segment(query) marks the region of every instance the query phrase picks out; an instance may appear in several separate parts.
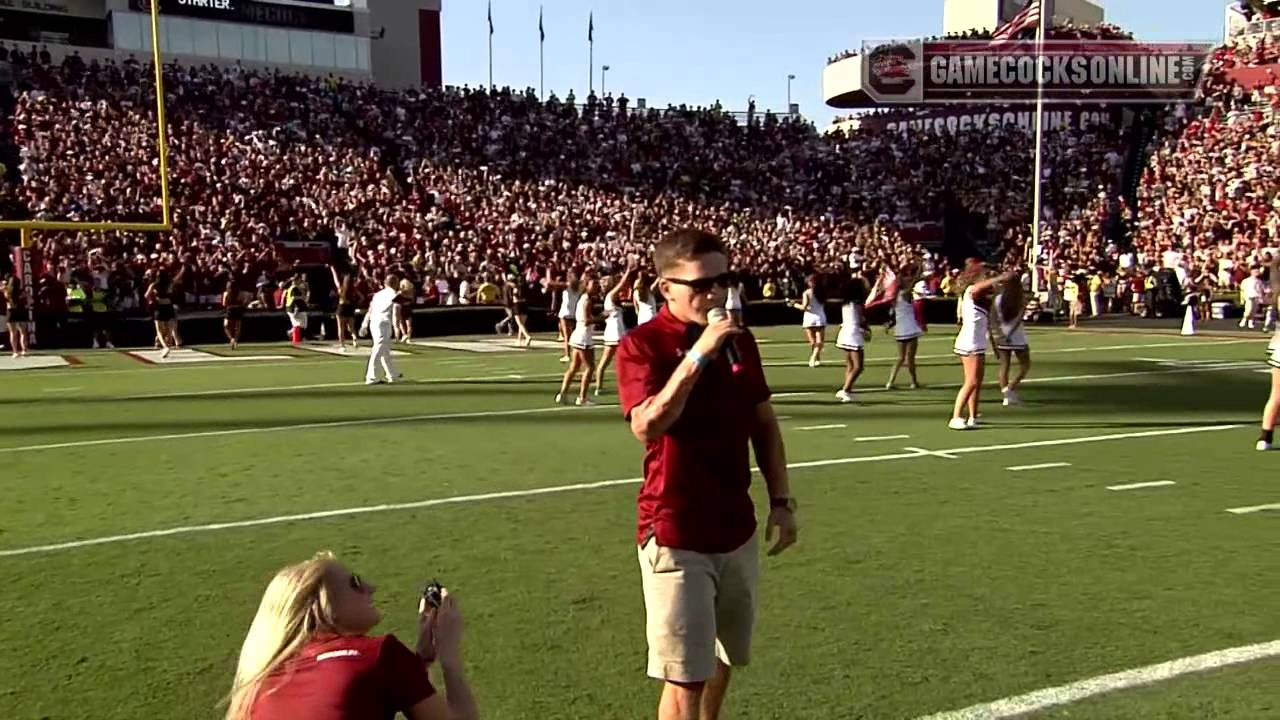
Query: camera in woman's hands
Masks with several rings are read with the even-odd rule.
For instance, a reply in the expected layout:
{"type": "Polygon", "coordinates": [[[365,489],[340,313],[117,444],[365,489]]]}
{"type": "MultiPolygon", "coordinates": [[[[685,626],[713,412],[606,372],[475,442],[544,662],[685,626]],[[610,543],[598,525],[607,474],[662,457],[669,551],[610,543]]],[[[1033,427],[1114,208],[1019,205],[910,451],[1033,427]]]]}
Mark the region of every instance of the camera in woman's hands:
{"type": "Polygon", "coordinates": [[[434,579],[425,585],[421,595],[426,607],[432,609],[440,609],[443,598],[443,586],[436,580],[434,579]]]}

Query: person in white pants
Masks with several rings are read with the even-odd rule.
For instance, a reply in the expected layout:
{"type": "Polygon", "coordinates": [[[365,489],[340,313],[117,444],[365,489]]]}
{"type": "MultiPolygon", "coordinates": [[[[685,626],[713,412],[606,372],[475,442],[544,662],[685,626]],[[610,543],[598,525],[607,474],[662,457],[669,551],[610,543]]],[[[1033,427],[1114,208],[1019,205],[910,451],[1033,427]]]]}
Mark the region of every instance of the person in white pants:
{"type": "Polygon", "coordinates": [[[373,348],[370,355],[366,373],[366,384],[370,385],[382,383],[377,376],[377,366],[381,364],[385,377],[385,382],[391,383],[401,378],[394,366],[391,347],[394,339],[394,329],[399,319],[400,306],[397,302],[399,278],[394,274],[386,276],[384,288],[375,293],[372,298],[361,328],[361,335],[372,334],[373,348]]]}
{"type": "Polygon", "coordinates": [[[1263,282],[1260,278],[1260,273],[1256,267],[1250,271],[1250,275],[1242,280],[1240,284],[1240,292],[1242,303],[1244,307],[1244,314],[1239,324],[1239,328],[1255,329],[1255,316],[1262,303],[1264,292],[1263,282]]]}

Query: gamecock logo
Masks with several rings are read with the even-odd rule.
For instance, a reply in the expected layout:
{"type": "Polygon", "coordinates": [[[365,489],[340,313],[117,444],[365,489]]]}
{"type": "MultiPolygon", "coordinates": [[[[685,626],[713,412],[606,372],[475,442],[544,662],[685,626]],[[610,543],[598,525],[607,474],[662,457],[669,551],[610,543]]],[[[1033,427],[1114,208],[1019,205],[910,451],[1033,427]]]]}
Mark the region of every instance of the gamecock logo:
{"type": "Polygon", "coordinates": [[[917,55],[906,44],[892,44],[876,48],[868,57],[868,78],[870,86],[881,95],[892,96],[904,95],[910,92],[917,82],[915,78],[917,61],[917,55]]]}

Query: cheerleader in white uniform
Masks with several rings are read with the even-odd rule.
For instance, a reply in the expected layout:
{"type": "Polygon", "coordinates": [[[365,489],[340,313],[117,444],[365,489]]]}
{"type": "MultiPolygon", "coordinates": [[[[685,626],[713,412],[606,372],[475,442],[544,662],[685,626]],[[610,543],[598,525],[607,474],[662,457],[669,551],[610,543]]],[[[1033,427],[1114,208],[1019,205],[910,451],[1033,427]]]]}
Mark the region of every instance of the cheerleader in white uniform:
{"type": "Polygon", "coordinates": [[[1025,290],[1019,278],[1004,283],[994,301],[994,312],[996,323],[992,325],[996,354],[999,361],[998,377],[1004,406],[1019,405],[1020,401],[1017,390],[1032,366],[1029,346],[1023,321],[1026,305],[1025,290]],[[1018,364],[1018,374],[1010,381],[1010,367],[1015,356],[1018,364]]]}
{"type": "Polygon", "coordinates": [[[569,338],[569,344],[572,353],[569,366],[563,378],[559,393],[555,397],[556,404],[563,404],[565,395],[575,375],[581,369],[582,375],[576,405],[585,406],[594,404],[587,396],[588,389],[591,384],[595,360],[593,346],[593,327],[598,319],[593,314],[593,307],[598,291],[598,284],[594,279],[586,280],[584,291],[576,295],[575,324],[569,338]]]}
{"type": "MultiPolygon", "coordinates": [[[[1256,444],[1256,450],[1265,451],[1272,449],[1274,428],[1280,413],[1280,329],[1277,329],[1270,342],[1267,349],[1271,380],[1269,396],[1262,413],[1260,434],[1256,444]]],[[[1273,278],[1280,278],[1280,256],[1272,261],[1269,274],[1273,278]]]]}
{"type": "Polygon", "coordinates": [[[798,303],[792,304],[795,308],[803,311],[802,326],[811,349],[811,355],[808,363],[809,367],[819,367],[821,363],[821,354],[825,341],[825,330],[827,322],[823,301],[818,291],[818,275],[810,275],[807,279],[807,286],[798,303]]]}
{"type": "Polygon", "coordinates": [[[742,282],[736,279],[728,286],[726,297],[725,309],[737,327],[744,327],[743,318],[744,309],[743,294],[744,287],[742,282]]]}
{"type": "Polygon", "coordinates": [[[918,389],[922,387],[918,379],[916,364],[919,340],[924,332],[916,318],[913,302],[912,289],[919,277],[919,270],[913,266],[908,266],[896,273],[895,285],[892,290],[894,326],[893,331],[897,346],[897,356],[886,385],[886,389],[894,389],[900,371],[905,365],[911,378],[911,389],[918,389]]]}
{"type": "Polygon", "coordinates": [[[582,283],[575,273],[569,272],[564,282],[549,281],[549,287],[563,289],[562,298],[558,313],[560,333],[563,339],[564,354],[559,362],[569,362],[571,355],[571,337],[577,324],[576,313],[579,301],[582,295],[582,283]]]}
{"type": "Polygon", "coordinates": [[[864,305],[868,296],[868,285],[862,277],[855,274],[848,283],[843,295],[845,301],[842,307],[842,323],[836,342],[837,348],[845,352],[845,371],[844,382],[841,388],[836,394],[836,398],[843,403],[854,403],[853,386],[864,369],[864,348],[870,337],[870,329],[865,320],[864,305]]]}
{"type": "Polygon", "coordinates": [[[617,347],[628,332],[622,312],[620,297],[623,291],[631,287],[633,279],[637,273],[634,269],[627,269],[617,284],[612,287],[605,296],[604,303],[605,326],[603,339],[604,349],[595,373],[595,395],[600,396],[604,375],[616,353],[617,347]]]}
{"type": "Polygon", "coordinates": [[[657,299],[655,293],[657,280],[651,280],[646,273],[640,272],[637,276],[632,288],[634,305],[637,318],[637,325],[642,325],[653,319],[657,313],[657,299]]]}
{"type": "Polygon", "coordinates": [[[964,371],[964,383],[957,394],[949,427],[955,430],[963,430],[976,427],[981,388],[985,370],[985,354],[988,345],[989,325],[988,313],[993,288],[1000,283],[1010,281],[1016,274],[1012,272],[1002,276],[981,279],[963,289],[961,304],[961,326],[954,345],[954,352],[960,357],[964,371]],[[967,420],[963,414],[967,408],[968,414],[967,420]]]}

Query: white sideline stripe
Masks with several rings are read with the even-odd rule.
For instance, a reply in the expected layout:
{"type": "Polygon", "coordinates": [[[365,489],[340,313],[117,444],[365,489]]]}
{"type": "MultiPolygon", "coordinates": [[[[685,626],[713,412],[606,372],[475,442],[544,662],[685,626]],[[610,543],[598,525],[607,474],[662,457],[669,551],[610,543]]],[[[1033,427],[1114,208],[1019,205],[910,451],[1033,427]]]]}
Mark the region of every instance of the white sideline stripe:
{"type": "MultiPolygon", "coordinates": [[[[1240,340],[1175,342],[1097,346],[1062,348],[1054,348],[1032,351],[1037,355],[1138,349],[1176,347],[1197,347],[1242,344],[1247,343],[1259,343],[1267,338],[1240,340]]],[[[792,367],[807,366],[808,361],[774,361],[762,363],[766,367],[792,367]]],[[[918,355],[916,360],[946,359],[956,357],[954,353],[945,354],[918,355]]],[[[896,363],[896,357],[868,358],[865,363],[896,363]]]]}
{"type": "Polygon", "coordinates": [[[110,438],[59,443],[0,448],[0,454],[80,447],[134,443],[150,441],[225,436],[254,433],[261,433],[322,428],[344,427],[392,423],[458,419],[464,418],[513,416],[590,409],[616,408],[611,404],[589,406],[585,408],[559,406],[513,410],[483,411],[402,416],[307,423],[274,426],[238,428],[226,430],[110,438]]]}
{"type": "Polygon", "coordinates": [[[83,386],[74,386],[72,387],[46,388],[41,392],[50,393],[75,392],[83,389],[83,386]]]}
{"type": "Polygon", "coordinates": [[[1070,467],[1072,463],[1062,462],[1052,462],[1030,465],[1010,466],[1005,469],[1013,472],[1066,467],[1070,467]]]}
{"type": "Polygon", "coordinates": [[[1124,491],[1148,488],[1176,485],[1175,481],[1156,481],[1107,486],[1106,489],[1110,491],[1124,491]]]}
{"type": "MultiPolygon", "coordinates": [[[[245,394],[295,390],[316,389],[362,385],[365,381],[346,381],[341,382],[238,388],[229,388],[201,391],[188,391],[131,395],[117,398],[123,400],[154,399],[245,394]]],[[[415,384],[434,384],[454,382],[473,382],[511,380],[520,380],[528,378],[562,377],[563,373],[529,375],[509,374],[493,374],[478,376],[413,379],[404,380],[400,384],[410,385],[415,384]]]]}
{"type": "MultiPolygon", "coordinates": [[[[1063,376],[1036,377],[1024,379],[1021,383],[1028,384],[1177,373],[1210,372],[1254,367],[1258,363],[1249,361],[1228,366],[1182,366],[1157,370],[1132,371],[1063,376]]],[[[153,399],[244,394],[293,390],[316,389],[354,385],[363,385],[362,381],[242,388],[227,388],[212,390],[144,394],[124,396],[122,400],[153,399]]],[[[496,374],[462,377],[444,377],[407,380],[405,384],[426,384],[555,378],[564,377],[562,372],[515,374],[500,375],[496,374]]],[[[785,398],[813,396],[815,391],[774,393],[772,398],[785,398]]],[[[880,393],[888,391],[882,387],[859,389],[859,393],[880,393]]],[[[929,386],[935,388],[946,388],[959,387],[960,383],[945,383],[929,386]]],[[[899,439],[890,436],[883,439],[899,439]]]]}
{"type": "Polygon", "coordinates": [[[863,442],[882,441],[904,439],[909,439],[910,435],[903,434],[903,435],[868,436],[866,436],[853,438],[855,442],[863,442]]]}
{"type": "Polygon", "coordinates": [[[847,428],[847,424],[828,424],[824,425],[817,425],[796,427],[795,430],[800,431],[814,431],[819,430],[842,429],[847,428]]]}
{"type": "Polygon", "coordinates": [[[1227,512],[1239,515],[1240,514],[1247,514],[1264,511],[1276,510],[1280,510],[1280,503],[1234,508],[1227,509],[1227,512]]]}
{"type": "Polygon", "coordinates": [[[1280,639],[1266,642],[1220,650],[1086,679],[966,708],[929,715],[916,720],[996,720],[1013,717],[1075,702],[1098,695],[1162,682],[1181,676],[1255,661],[1280,655],[1280,639]]]}
{"type": "MultiPolygon", "coordinates": [[[[254,362],[250,366],[238,365],[234,363],[188,363],[145,365],[139,363],[137,368],[93,369],[82,366],[70,366],[69,370],[64,366],[48,369],[66,369],[65,376],[83,377],[143,373],[228,370],[244,371],[249,367],[253,369],[276,367],[297,367],[309,364],[321,365],[346,361],[359,361],[363,364],[368,358],[355,355],[327,355],[320,353],[293,356],[287,361],[266,361],[254,362]]],[[[434,358],[424,354],[410,354],[397,360],[397,365],[421,362],[435,362],[434,358]]],[[[50,373],[47,377],[62,377],[65,373],[50,373]]],[[[104,352],[120,353],[119,349],[104,352]]]]}
{"type": "MultiPolygon", "coordinates": [[[[159,365],[127,369],[110,369],[98,370],[73,368],[67,371],[78,377],[125,374],[144,372],[165,372],[227,370],[244,370],[243,366],[216,364],[187,364],[159,365]]],[[[1151,347],[1224,345],[1259,342],[1261,340],[1228,340],[1224,341],[1199,341],[1137,345],[1126,345],[1040,350],[1036,354],[1146,348],[1151,347]]],[[[312,356],[294,358],[288,362],[261,362],[253,365],[254,369],[289,365],[293,368],[303,364],[321,364],[343,360],[364,360],[357,356],[327,356],[316,354],[312,356]]],[[[447,362],[423,355],[410,355],[400,359],[400,364],[423,362],[442,364],[447,362]]],[[[234,388],[203,392],[208,395],[268,391],[260,388],[234,388]]],[[[1136,374],[1153,374],[1152,370],[1136,373],[1124,373],[1112,375],[1087,375],[1061,378],[1065,380],[1119,377],[1136,374]]],[[[180,397],[193,394],[188,392],[129,396],[129,399],[141,398],[180,397]]],[[[562,377],[562,372],[550,373],[524,374],[522,379],[562,377]]],[[[482,378],[443,378],[418,381],[423,382],[473,381],[486,379],[482,378]]],[[[765,362],[764,367],[796,365],[800,367],[808,362],[765,362]]],[[[1060,378],[1044,378],[1027,378],[1024,383],[1050,382],[1060,378]]],[[[271,390],[305,389],[307,386],[272,387],[271,390]]],[[[885,392],[884,388],[865,388],[858,392],[885,392]]],[[[918,356],[918,359],[955,357],[950,355],[918,356]]],[[[892,362],[894,358],[868,359],[868,363],[877,361],[892,362]]],[[[1268,374],[1271,369],[1263,368],[1255,371],[1268,374]]],[[[951,384],[932,387],[959,387],[951,384]]],[[[787,397],[795,395],[779,394],[774,397],[787,397]]],[[[474,366],[477,360],[466,363],[474,366]]],[[[1208,370],[1228,369],[1215,367],[1208,370]]],[[[798,395],[810,395],[814,393],[802,393],[798,395]]]]}
{"type": "MultiPolygon", "coordinates": [[[[596,482],[430,499],[414,502],[347,508],[237,521],[154,530],[35,546],[0,550],[0,557],[10,557],[143,539],[217,530],[270,525],[290,522],[428,507],[447,504],[459,504],[489,500],[532,496],[640,483],[642,477],[596,482]]],[[[1020,448],[1193,433],[1238,428],[1239,424],[1225,426],[1193,427],[1038,441],[1009,445],[977,446],[939,451],[948,454],[974,453],[1020,448]]],[[[789,470],[925,457],[918,452],[905,452],[872,456],[851,457],[788,463],[789,470]]],[[[551,408],[534,412],[569,408],[551,408]]],[[[396,418],[388,421],[399,421],[405,418],[396,418]]]]}
{"type": "MultiPolygon", "coordinates": [[[[233,364],[216,363],[212,364],[183,364],[150,366],[122,369],[92,369],[73,367],[64,371],[77,377],[84,377],[140,373],[233,370],[243,371],[246,367],[233,364]]],[[[1267,338],[1233,340],[1205,340],[1137,345],[1084,347],[1053,350],[1040,350],[1037,354],[1056,352],[1081,352],[1092,350],[1136,349],[1154,347],[1208,346],[1263,342],[1267,338]]],[[[303,364],[321,364],[338,361],[364,360],[356,356],[327,356],[318,353],[296,357],[290,361],[254,363],[253,369],[272,367],[296,367],[303,364]]],[[[424,362],[440,362],[433,356],[422,354],[411,354],[401,359],[400,364],[424,362]]],[[[1034,335],[1048,337],[1059,333],[1050,331],[1033,331],[1034,335]]],[[[867,362],[893,362],[896,358],[870,358],[867,362]]],[[[1134,333],[1095,333],[1116,336],[1128,336],[1134,333]]],[[[265,347],[284,347],[279,343],[269,344],[265,347]]],[[[1168,337],[1160,334],[1151,334],[1143,336],[1158,337],[1168,337]]],[[[934,336],[939,340],[951,340],[950,337],[934,336]]],[[[118,348],[107,352],[118,352],[126,348],[118,348]]],[[[955,355],[939,355],[938,358],[951,357],[955,355]]],[[[927,336],[921,340],[935,339],[927,336]]]]}
{"type": "Polygon", "coordinates": [[[946,451],[930,451],[925,449],[914,447],[904,447],[904,450],[910,451],[921,456],[930,456],[953,460],[958,459],[957,456],[946,451]]]}

